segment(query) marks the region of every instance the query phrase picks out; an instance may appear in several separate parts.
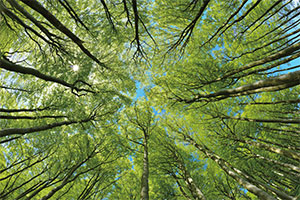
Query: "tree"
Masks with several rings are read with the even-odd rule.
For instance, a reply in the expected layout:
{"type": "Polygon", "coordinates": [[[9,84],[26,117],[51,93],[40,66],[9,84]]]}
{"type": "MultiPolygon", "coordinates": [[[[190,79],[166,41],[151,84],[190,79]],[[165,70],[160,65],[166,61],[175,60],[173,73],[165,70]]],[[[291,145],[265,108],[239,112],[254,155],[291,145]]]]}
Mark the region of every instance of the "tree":
{"type": "MultiPolygon", "coordinates": [[[[133,110],[128,110],[126,114],[126,119],[129,123],[125,122],[122,126],[124,130],[126,138],[133,144],[129,144],[130,146],[135,145],[139,146],[133,149],[139,149],[135,152],[143,154],[142,159],[141,171],[140,198],[142,200],[149,200],[149,158],[150,138],[154,131],[156,125],[155,118],[151,109],[150,105],[141,101],[141,105],[134,104],[133,110]],[[138,147],[141,146],[141,149],[138,147]]],[[[138,163],[134,164],[138,166],[138,163]]]]}
{"type": "Polygon", "coordinates": [[[294,0],[179,0],[151,1],[122,0],[118,1],[30,0],[0,0],[0,199],[258,199],[298,199],[300,194],[299,170],[299,94],[300,74],[298,61],[300,55],[299,30],[299,2],[294,0]],[[141,98],[135,98],[138,85],[142,85],[145,95],[141,98]]]}

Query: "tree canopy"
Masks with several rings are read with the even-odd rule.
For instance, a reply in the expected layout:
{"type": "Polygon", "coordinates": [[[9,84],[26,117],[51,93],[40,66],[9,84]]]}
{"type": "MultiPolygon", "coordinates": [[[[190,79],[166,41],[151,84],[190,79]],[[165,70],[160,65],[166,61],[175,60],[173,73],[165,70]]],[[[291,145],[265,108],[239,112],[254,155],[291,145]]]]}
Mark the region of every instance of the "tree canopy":
{"type": "Polygon", "coordinates": [[[110,1],[106,0],[0,0],[0,199],[8,200],[15,199],[98,199],[189,199],[206,200],[225,199],[244,200],[253,199],[274,200],[278,199],[293,200],[300,198],[300,58],[300,3],[296,0],[129,0],[110,1]]]}

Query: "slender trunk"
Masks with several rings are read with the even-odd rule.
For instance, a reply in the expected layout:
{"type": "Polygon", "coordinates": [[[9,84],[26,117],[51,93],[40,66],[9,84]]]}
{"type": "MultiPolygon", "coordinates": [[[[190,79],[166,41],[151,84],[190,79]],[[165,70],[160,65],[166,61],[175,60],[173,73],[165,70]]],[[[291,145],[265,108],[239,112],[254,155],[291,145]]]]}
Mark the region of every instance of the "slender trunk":
{"type": "Polygon", "coordinates": [[[186,140],[202,152],[208,157],[217,163],[227,174],[233,178],[241,185],[246,189],[257,196],[259,199],[266,200],[273,200],[277,199],[275,198],[266,192],[262,189],[259,187],[262,187],[273,193],[275,193],[279,197],[283,199],[292,200],[296,200],[296,197],[289,196],[289,195],[281,191],[275,189],[266,184],[260,182],[247,175],[247,174],[234,167],[229,163],[220,157],[204,145],[200,145],[193,140],[190,136],[187,136],[186,140]]]}
{"type": "Polygon", "coordinates": [[[275,198],[254,184],[249,181],[248,179],[241,176],[240,175],[242,172],[238,170],[237,172],[235,168],[234,168],[227,162],[211,151],[205,146],[201,146],[197,143],[190,137],[186,135],[186,136],[185,140],[194,146],[200,151],[202,152],[208,157],[214,161],[230,176],[234,179],[241,185],[250,192],[256,195],[259,199],[266,200],[276,200],[276,198],[275,198]]]}
{"type": "MultiPolygon", "coordinates": [[[[296,147],[300,145],[297,145],[293,146],[293,140],[289,139],[286,140],[290,142],[291,143],[286,144],[282,144],[275,142],[259,138],[257,138],[250,136],[245,136],[248,138],[254,141],[257,141],[255,140],[271,145],[276,146],[280,148],[283,148],[288,149],[294,151],[300,150],[299,149],[299,147],[296,147]]],[[[299,143],[300,144],[299,142],[296,143],[299,143]]]]}
{"type": "Polygon", "coordinates": [[[192,194],[194,198],[194,199],[199,200],[206,200],[206,199],[203,193],[202,192],[197,186],[194,182],[192,178],[188,175],[190,174],[187,174],[186,181],[189,186],[189,187],[191,190],[192,194]]]}
{"type": "Polygon", "coordinates": [[[294,151],[282,149],[283,148],[278,148],[272,145],[261,143],[253,141],[238,139],[234,139],[234,140],[251,145],[268,151],[271,152],[279,154],[283,156],[289,157],[289,158],[300,161],[300,153],[294,151]]]}
{"type": "Polygon", "coordinates": [[[299,84],[300,82],[300,69],[299,71],[291,72],[290,73],[275,77],[273,77],[263,80],[258,81],[254,83],[249,84],[238,87],[237,88],[220,90],[220,91],[211,94],[205,95],[203,95],[204,98],[208,98],[221,96],[225,96],[226,98],[232,96],[239,96],[256,93],[263,92],[276,91],[291,87],[292,87],[299,84]]]}
{"type": "Polygon", "coordinates": [[[143,145],[144,149],[143,167],[143,169],[141,181],[141,200],[149,200],[149,183],[148,185],[149,169],[148,152],[148,141],[146,136],[144,139],[143,145]]]}
{"type": "MultiPolygon", "coordinates": [[[[194,199],[199,200],[207,200],[202,192],[194,182],[189,172],[186,168],[184,164],[183,160],[178,160],[179,164],[179,167],[182,171],[184,175],[183,174],[183,178],[188,187],[191,192],[194,199]]],[[[176,155],[177,154],[173,155],[176,156],[176,155]]]]}
{"type": "Polygon", "coordinates": [[[180,183],[180,181],[179,181],[177,176],[174,174],[171,176],[175,179],[180,191],[184,197],[188,200],[191,200],[189,196],[187,195],[182,186],[180,183]]]}
{"type": "MultiPolygon", "coordinates": [[[[190,104],[196,102],[205,101],[208,99],[220,100],[225,99],[231,97],[244,96],[246,95],[258,93],[265,92],[277,91],[285,89],[296,86],[300,84],[300,70],[292,72],[286,74],[275,77],[273,77],[255,82],[250,84],[244,85],[236,88],[228,89],[224,89],[217,91],[213,93],[205,94],[199,94],[190,99],[179,99],[179,101],[183,101],[186,103],[190,104]]],[[[298,48],[300,48],[300,44],[297,44],[298,48]]]]}
{"type": "Polygon", "coordinates": [[[298,124],[300,123],[300,119],[294,118],[286,118],[270,119],[258,119],[242,117],[237,117],[225,116],[221,116],[222,119],[230,119],[244,121],[251,122],[255,122],[272,123],[277,123],[294,124],[298,124]]]}
{"type": "MultiPolygon", "coordinates": [[[[266,161],[274,164],[279,165],[285,168],[288,168],[295,171],[300,173],[300,169],[300,167],[290,164],[286,163],[279,162],[279,161],[268,158],[265,157],[258,154],[254,154],[255,157],[258,158],[259,158],[266,161]]],[[[299,178],[300,176],[300,175],[299,173],[299,178]]]]}
{"type": "Polygon", "coordinates": [[[293,99],[289,100],[276,101],[268,102],[252,102],[244,103],[240,103],[240,105],[267,105],[282,104],[289,104],[300,103],[300,99],[293,99]]]}
{"type": "Polygon", "coordinates": [[[78,173],[73,177],[72,177],[77,170],[85,163],[90,159],[96,155],[98,153],[94,152],[97,150],[95,148],[93,152],[88,155],[88,157],[84,159],[84,160],[77,164],[73,166],[69,172],[67,172],[66,176],[63,178],[62,183],[58,186],[54,188],[47,194],[41,198],[39,199],[42,200],[46,200],[50,198],[57,192],[63,188],[69,183],[74,181],[75,180],[81,175],[96,168],[101,165],[103,164],[101,163],[99,164],[94,167],[88,169],[84,171],[82,171],[78,173]]]}

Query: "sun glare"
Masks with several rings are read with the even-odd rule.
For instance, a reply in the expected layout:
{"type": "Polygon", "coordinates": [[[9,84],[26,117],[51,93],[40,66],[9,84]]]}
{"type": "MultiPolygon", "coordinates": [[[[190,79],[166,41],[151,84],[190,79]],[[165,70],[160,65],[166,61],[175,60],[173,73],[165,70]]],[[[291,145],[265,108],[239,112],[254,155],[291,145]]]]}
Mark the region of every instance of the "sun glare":
{"type": "Polygon", "coordinates": [[[72,65],[73,72],[74,70],[75,72],[79,70],[79,66],[77,65],[72,65]]]}

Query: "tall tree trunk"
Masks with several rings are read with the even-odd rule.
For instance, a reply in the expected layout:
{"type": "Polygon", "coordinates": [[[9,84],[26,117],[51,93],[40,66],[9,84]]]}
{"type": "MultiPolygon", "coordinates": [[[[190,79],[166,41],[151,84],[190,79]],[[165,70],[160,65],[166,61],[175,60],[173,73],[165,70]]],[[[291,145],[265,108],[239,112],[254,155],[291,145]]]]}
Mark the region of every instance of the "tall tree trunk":
{"type": "MultiPolygon", "coordinates": [[[[296,166],[292,164],[280,162],[276,160],[271,159],[260,155],[258,154],[254,154],[254,156],[261,159],[271,163],[274,164],[280,165],[281,166],[285,168],[288,168],[295,171],[300,173],[300,169],[300,167],[296,166]]],[[[299,178],[300,176],[300,175],[299,173],[299,178]]]]}
{"type": "Polygon", "coordinates": [[[290,200],[295,200],[298,198],[289,195],[281,191],[275,189],[271,187],[252,178],[243,172],[238,169],[233,167],[231,164],[226,161],[209,149],[203,144],[200,145],[193,140],[194,139],[187,135],[186,136],[185,140],[187,141],[194,146],[208,157],[214,161],[230,176],[246,189],[257,196],[259,199],[266,200],[273,200],[277,199],[275,198],[266,192],[262,189],[260,187],[266,188],[267,190],[271,191],[280,197],[280,198],[290,200]]]}
{"type": "Polygon", "coordinates": [[[260,188],[255,185],[245,178],[239,175],[243,172],[239,171],[235,171],[237,170],[234,168],[227,162],[210,150],[205,146],[201,145],[201,146],[197,143],[189,136],[185,135],[186,136],[185,140],[194,146],[208,157],[214,161],[230,176],[246,189],[257,196],[259,199],[266,200],[276,200],[276,198],[275,198],[260,188]]]}
{"type": "Polygon", "coordinates": [[[143,168],[141,182],[141,200],[149,200],[149,186],[148,182],[149,172],[148,152],[148,138],[146,137],[145,136],[143,144],[144,150],[143,164],[143,168]]]}
{"type": "Polygon", "coordinates": [[[204,195],[197,185],[194,182],[189,172],[186,168],[183,160],[179,160],[177,157],[179,164],[179,168],[182,170],[183,174],[183,178],[188,187],[191,192],[192,195],[194,199],[199,200],[206,200],[205,196],[204,195]]]}
{"type": "Polygon", "coordinates": [[[187,174],[186,179],[187,184],[188,184],[194,198],[194,199],[199,200],[206,200],[206,199],[203,193],[202,192],[197,186],[194,182],[192,178],[191,178],[189,174],[187,174]]]}
{"type": "Polygon", "coordinates": [[[283,156],[288,157],[292,159],[300,161],[300,153],[293,151],[280,148],[271,145],[258,142],[254,141],[245,140],[241,139],[235,139],[233,140],[237,141],[251,145],[261,149],[263,149],[267,151],[279,154],[283,156]]]}

